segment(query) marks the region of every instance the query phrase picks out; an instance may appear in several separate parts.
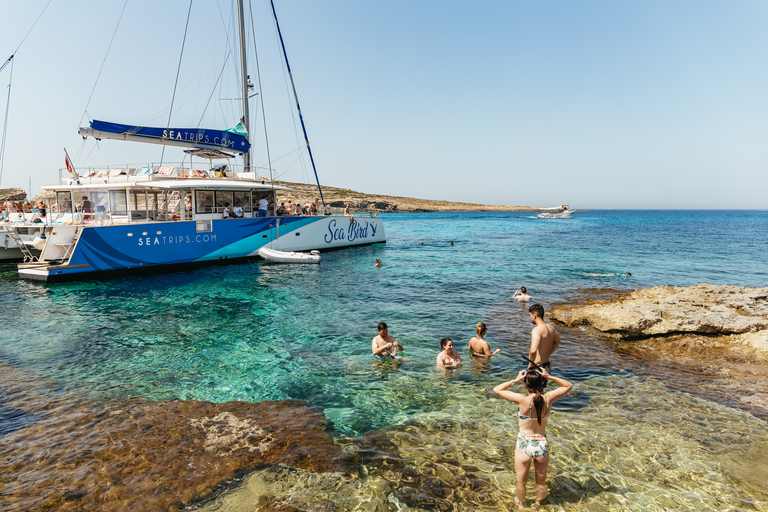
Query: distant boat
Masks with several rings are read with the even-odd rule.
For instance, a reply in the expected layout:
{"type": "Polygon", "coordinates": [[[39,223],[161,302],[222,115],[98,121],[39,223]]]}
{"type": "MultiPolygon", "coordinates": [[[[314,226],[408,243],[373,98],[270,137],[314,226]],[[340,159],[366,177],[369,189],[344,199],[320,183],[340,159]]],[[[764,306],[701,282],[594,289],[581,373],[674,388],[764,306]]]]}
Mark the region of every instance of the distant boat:
{"type": "Polygon", "coordinates": [[[557,207],[547,208],[540,209],[537,215],[538,218],[561,219],[571,218],[573,213],[571,209],[570,211],[569,205],[565,204],[557,207]]]}

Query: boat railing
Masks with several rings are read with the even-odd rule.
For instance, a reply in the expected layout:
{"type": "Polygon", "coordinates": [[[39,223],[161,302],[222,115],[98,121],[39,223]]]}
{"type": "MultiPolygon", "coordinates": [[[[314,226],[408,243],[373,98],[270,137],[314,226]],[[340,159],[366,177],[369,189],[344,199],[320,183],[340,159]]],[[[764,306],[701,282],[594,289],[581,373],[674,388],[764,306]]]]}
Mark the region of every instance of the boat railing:
{"type": "Polygon", "coordinates": [[[268,177],[262,176],[255,172],[237,172],[232,170],[212,169],[197,169],[190,166],[186,166],[181,162],[176,163],[165,163],[161,165],[154,163],[143,165],[106,166],[97,168],[84,168],[78,169],[78,177],[73,176],[66,168],[59,169],[59,183],[68,185],[77,182],[81,184],[92,184],[126,183],[137,181],[143,181],[166,180],[170,178],[213,178],[217,179],[228,178],[245,179],[264,183],[270,181],[268,177]]]}

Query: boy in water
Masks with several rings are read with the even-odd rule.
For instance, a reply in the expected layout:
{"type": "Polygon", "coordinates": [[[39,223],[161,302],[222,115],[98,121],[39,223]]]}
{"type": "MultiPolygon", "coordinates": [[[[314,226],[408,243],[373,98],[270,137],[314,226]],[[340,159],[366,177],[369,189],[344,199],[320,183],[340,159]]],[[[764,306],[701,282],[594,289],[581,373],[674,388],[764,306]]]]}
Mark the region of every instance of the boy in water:
{"type": "Polygon", "coordinates": [[[384,358],[385,357],[397,358],[397,353],[398,349],[403,351],[403,347],[396,341],[394,337],[388,334],[388,328],[386,322],[380,322],[377,327],[378,333],[379,333],[372,341],[372,353],[377,356],[384,358]]]}

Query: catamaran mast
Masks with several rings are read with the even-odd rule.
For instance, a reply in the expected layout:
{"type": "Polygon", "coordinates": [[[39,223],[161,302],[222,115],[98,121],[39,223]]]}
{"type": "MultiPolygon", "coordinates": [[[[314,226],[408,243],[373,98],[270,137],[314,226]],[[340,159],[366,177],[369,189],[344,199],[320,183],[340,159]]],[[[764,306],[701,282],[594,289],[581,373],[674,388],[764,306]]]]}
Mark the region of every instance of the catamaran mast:
{"type": "MultiPolygon", "coordinates": [[[[237,0],[238,9],[239,27],[240,51],[242,81],[242,100],[243,104],[242,108],[243,116],[242,124],[247,132],[250,130],[249,117],[248,97],[249,95],[246,56],[246,43],[245,24],[243,0],[237,0]]],[[[244,172],[251,172],[251,159],[250,150],[243,155],[244,161],[244,172]]]]}

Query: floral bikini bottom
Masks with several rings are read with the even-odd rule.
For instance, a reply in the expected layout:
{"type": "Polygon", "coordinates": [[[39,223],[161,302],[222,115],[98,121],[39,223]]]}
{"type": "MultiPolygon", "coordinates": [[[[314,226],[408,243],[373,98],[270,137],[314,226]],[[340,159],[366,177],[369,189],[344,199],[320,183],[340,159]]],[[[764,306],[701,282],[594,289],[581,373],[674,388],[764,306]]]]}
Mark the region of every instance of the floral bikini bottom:
{"type": "Polygon", "coordinates": [[[535,460],[540,461],[548,454],[548,442],[545,435],[539,435],[535,434],[531,435],[526,435],[519,433],[517,440],[517,447],[521,449],[526,455],[535,460]]]}

